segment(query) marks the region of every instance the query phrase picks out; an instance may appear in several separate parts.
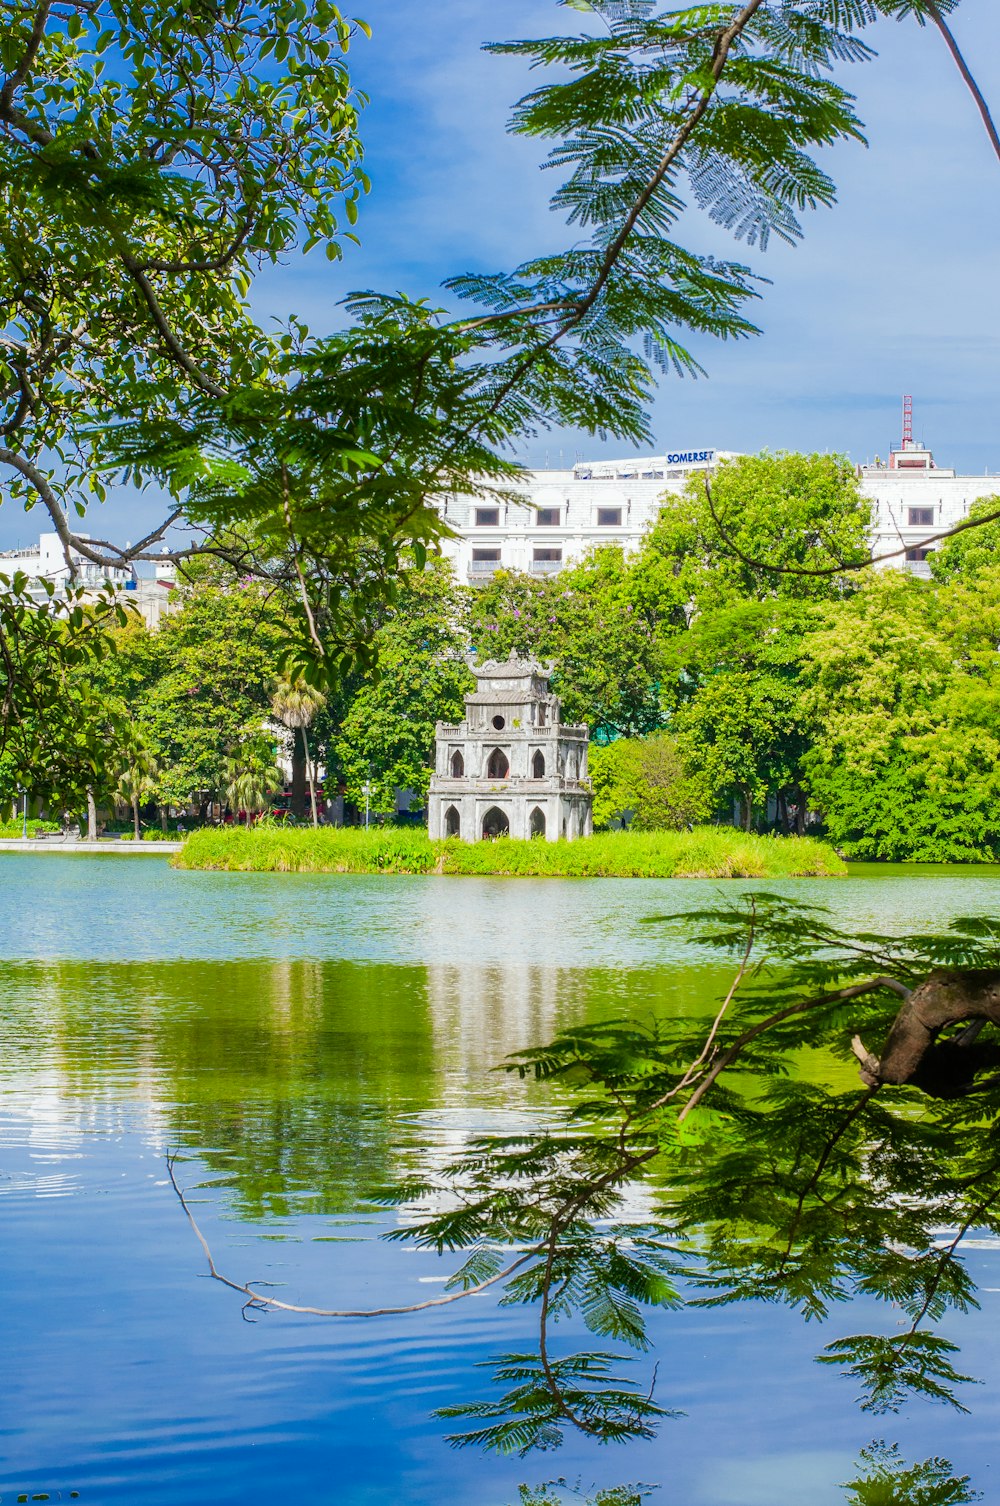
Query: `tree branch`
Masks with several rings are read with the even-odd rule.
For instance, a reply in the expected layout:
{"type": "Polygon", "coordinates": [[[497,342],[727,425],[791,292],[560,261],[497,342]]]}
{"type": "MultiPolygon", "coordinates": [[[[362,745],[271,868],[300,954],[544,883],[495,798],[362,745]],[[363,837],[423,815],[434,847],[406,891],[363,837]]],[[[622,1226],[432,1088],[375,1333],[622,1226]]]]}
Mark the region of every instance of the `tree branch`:
{"type": "Polygon", "coordinates": [[[971,94],[983,121],[987,134],[996,156],[1000,159],[1000,135],[994,122],[988,105],[957,44],[938,7],[935,0],[925,0],[925,9],[942,36],[949,51],[965,83],[971,94]]]}
{"type": "Polygon", "coordinates": [[[272,1308],[305,1315],[339,1318],[364,1318],[408,1314],[449,1305],[485,1290],[504,1280],[522,1266],[542,1253],[546,1246],[540,1245],[522,1254],[509,1266],[477,1285],[415,1304],[371,1309],[335,1310],[285,1302],[257,1290],[250,1284],[237,1282],[221,1273],[217,1267],[210,1247],[192,1212],[184,1193],[177,1182],[174,1169],[177,1158],[175,1154],[167,1158],[168,1175],[174,1191],[205,1256],[211,1278],[249,1298],[246,1306],[258,1309],[272,1308]]]}

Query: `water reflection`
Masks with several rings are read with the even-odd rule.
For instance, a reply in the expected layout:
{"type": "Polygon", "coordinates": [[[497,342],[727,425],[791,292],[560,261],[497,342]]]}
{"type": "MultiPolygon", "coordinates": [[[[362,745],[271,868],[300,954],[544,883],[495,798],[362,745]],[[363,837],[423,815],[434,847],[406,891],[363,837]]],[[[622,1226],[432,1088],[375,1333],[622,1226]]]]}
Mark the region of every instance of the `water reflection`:
{"type": "MultiPolygon", "coordinates": [[[[433,1258],[368,1240],[379,1226],[356,1218],[372,1190],[479,1130],[545,1112],[552,1092],[490,1070],[507,1054],[576,1021],[704,1009],[730,970],[642,921],[645,915],[710,901],[713,885],[358,880],[174,874],[154,860],[138,868],[106,859],[0,860],[0,1187],[5,1223],[6,1351],[0,1492],[79,1489],[94,1503],[319,1499],[360,1506],[383,1500],[438,1506],[444,1481],[454,1506],[504,1506],[537,1471],[527,1464],[450,1453],[430,1412],[477,1387],[476,1361],[524,1341],[523,1315],[482,1301],[405,1325],[337,1326],[278,1319],[243,1325],[231,1294],[202,1279],[200,1255],[164,1181],[165,1148],[187,1155],[186,1184],[211,1182],[197,1208],[225,1265],[238,1276],[285,1281],[299,1300],[374,1301],[427,1291],[438,1275],[433,1258]]],[[[817,1336],[788,1315],[764,1309],[671,1315],[660,1342],[664,1400],[689,1416],[626,1457],[585,1447],[560,1457],[557,1472],[610,1484],[624,1477],[664,1481],[663,1506],[842,1506],[860,1431],[846,1383],[812,1365],[817,1336]]],[[[834,904],[841,922],[897,927],[995,907],[996,877],[965,875],[936,890],[923,876],[793,887],[834,904]]],[[[969,1371],[995,1376],[996,1252],[970,1249],[985,1307],[962,1334],[969,1371]]],[[[978,1472],[993,1460],[1000,1405],[988,1386],[961,1427],[962,1454],[978,1472]]],[[[921,1458],[954,1424],[925,1408],[902,1420],[900,1438],[909,1458],[921,1458]]]]}

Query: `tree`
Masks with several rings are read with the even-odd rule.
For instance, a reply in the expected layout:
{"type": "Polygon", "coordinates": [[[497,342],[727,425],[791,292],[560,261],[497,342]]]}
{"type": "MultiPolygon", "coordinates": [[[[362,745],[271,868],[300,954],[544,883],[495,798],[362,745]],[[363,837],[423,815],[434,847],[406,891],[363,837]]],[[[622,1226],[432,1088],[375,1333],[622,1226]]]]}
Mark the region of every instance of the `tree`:
{"type": "Polygon", "coordinates": [[[971,1489],[969,1476],[955,1476],[950,1460],[934,1457],[912,1466],[906,1466],[897,1445],[888,1446],[882,1441],[876,1441],[861,1452],[860,1462],[863,1473],[857,1478],[843,1484],[851,1492],[847,1499],[847,1506],[964,1506],[981,1499],[981,1493],[971,1489]]]}
{"type": "Polygon", "coordinates": [[[364,293],[348,302],[345,329],[315,340],[297,319],[273,337],[254,324],[244,298],[257,264],[318,242],[339,255],[338,207],[352,223],[364,188],[353,101],[342,55],[357,28],[324,0],[304,20],[293,0],[225,0],[208,15],[122,0],[100,0],[88,8],[24,10],[10,2],[0,95],[0,164],[10,230],[0,271],[0,323],[14,332],[0,377],[6,444],[0,455],[20,495],[45,507],[64,542],[98,565],[148,557],[170,522],[194,528],[178,556],[203,549],[298,590],[293,671],[330,682],[353,661],[367,666],[372,624],[407,546],[423,552],[443,530],[430,499],[446,491],[479,492],[515,474],[504,448],[554,422],[647,443],[646,407],[655,368],[689,374],[700,368],[682,342],[688,332],[738,339],[757,332],[746,313],[760,283],[748,266],[684,248],[673,238],[688,199],[750,246],[800,237],[802,211],[833,201],[834,185],[810,154],[862,135],[852,96],[832,72],[871,55],[858,33],[879,15],[930,17],[960,60],[943,17],[952,0],[880,0],[846,8],[829,0],[764,0],[655,14],[650,6],[579,0],[606,30],[496,46],[562,75],[520,101],[512,129],[553,142],[550,162],[566,174],[553,203],[574,225],[572,247],[505,272],[451,278],[447,290],[480,306],[470,317],[447,319],[424,302],[364,293]],[[171,507],[162,526],[122,552],[80,538],[65,521],[91,488],[119,478],[164,486],[171,507]]]}
{"type": "Polygon", "coordinates": [[[465,658],[462,634],[456,625],[459,598],[449,565],[434,562],[424,571],[410,569],[401,580],[397,600],[376,635],[378,670],[363,679],[331,743],[331,753],[345,780],[349,799],[363,805],[365,784],[370,786],[370,804],[377,813],[389,814],[395,810],[397,790],[411,790],[418,805],[426,803],[433,757],[436,720],[459,721],[464,713],[464,695],[474,688],[474,680],[465,658]]]}
{"type": "Polygon", "coordinates": [[[326,698],[318,691],[301,681],[282,680],[278,685],[272,698],[272,711],[277,720],[293,732],[292,767],[292,800],[295,813],[302,814],[301,790],[297,791],[301,770],[308,779],[313,827],[318,825],[315,785],[315,765],[310,759],[308,729],[319,711],[326,703],[326,698]],[[302,758],[297,757],[301,742],[302,758]]]}
{"type": "Polygon", "coordinates": [[[273,745],[262,735],[251,734],[242,739],[235,752],[225,761],[224,786],[226,797],[234,816],[243,811],[248,826],[251,817],[265,809],[271,796],[281,787],[282,779],[275,762],[273,745]]]}
{"type": "Polygon", "coordinates": [[[121,748],[121,762],[115,792],[118,798],[130,805],[132,809],[135,841],[141,840],[140,807],[144,801],[156,792],[156,777],[159,772],[158,764],[138,731],[134,729],[121,748]]]}
{"type": "Polygon", "coordinates": [[[780,573],[785,568],[822,569],[840,564],[856,565],[869,557],[867,537],[871,521],[871,503],[861,494],[855,469],[844,456],[763,453],[720,462],[710,480],[694,474],[681,497],[666,499],[659,523],[651,533],[645,570],[655,581],[665,573],[676,578],[675,592],[697,612],[742,600],[781,598],[829,599],[851,592],[855,582],[851,573],[813,576],[780,573]]]}
{"type": "Polygon", "coordinates": [[[802,663],[804,646],[817,622],[817,607],[794,599],[733,602],[696,616],[688,632],[676,636],[664,647],[664,678],[661,692],[686,762],[710,808],[739,801],[745,830],[752,829],[755,809],[763,816],[772,797],[783,829],[789,831],[791,805],[795,805],[796,825],[801,833],[804,816],[803,762],[812,740],[812,711],[803,686],[802,663]]]}
{"type": "Polygon", "coordinates": [[[873,575],[855,597],[832,611],[826,626],[804,642],[803,682],[815,723],[813,743],[802,762],[810,803],[822,812],[830,837],[851,857],[895,861],[983,861],[1000,851],[998,763],[1000,712],[1000,581],[980,577],[940,587],[891,570],[873,575]]]}
{"type": "MultiPolygon", "coordinates": [[[[928,553],[932,576],[939,581],[946,582],[960,576],[969,577],[981,574],[996,575],[1000,564],[1000,525],[994,522],[979,525],[945,540],[940,546],[928,553]]],[[[969,510],[969,520],[975,522],[995,515],[1000,507],[1000,497],[989,497],[973,503],[969,510]]]]}
{"type": "Polygon", "coordinates": [[[491,582],[469,593],[469,632],[480,658],[505,658],[511,651],[553,662],[552,688],[562,697],[565,720],[586,723],[599,738],[642,735],[660,726],[662,718],[657,695],[656,609],[637,608],[631,588],[633,565],[618,546],[600,548],[551,577],[535,578],[510,572],[498,572],[491,582]]]}
{"type": "Polygon", "coordinates": [[[287,599],[268,591],[261,583],[206,562],[180,590],[179,609],[166,616],[154,639],[158,656],[157,674],[140,697],[139,712],[146,735],[161,767],[161,789],[166,802],[175,805],[201,802],[223,791],[225,760],[241,741],[248,726],[258,726],[271,712],[272,693],[291,631],[287,599]]]}
{"type": "Polygon", "coordinates": [[[124,725],[113,706],[107,707],[93,685],[107,647],[107,631],[126,617],[110,592],[99,592],[95,600],[87,601],[82,590],[74,589],[57,598],[51,582],[32,582],[19,570],[9,577],[0,575],[0,803],[12,802],[22,790],[31,798],[76,809],[82,808],[89,788],[100,782],[108,748],[124,725]]]}
{"type": "Polygon", "coordinates": [[[590,749],[589,768],[594,793],[593,816],[595,827],[606,828],[615,819],[630,817],[629,825],[638,830],[683,829],[710,812],[690,776],[690,771],[675,737],[664,731],[644,739],[620,739],[605,746],[595,745],[590,749]]]}

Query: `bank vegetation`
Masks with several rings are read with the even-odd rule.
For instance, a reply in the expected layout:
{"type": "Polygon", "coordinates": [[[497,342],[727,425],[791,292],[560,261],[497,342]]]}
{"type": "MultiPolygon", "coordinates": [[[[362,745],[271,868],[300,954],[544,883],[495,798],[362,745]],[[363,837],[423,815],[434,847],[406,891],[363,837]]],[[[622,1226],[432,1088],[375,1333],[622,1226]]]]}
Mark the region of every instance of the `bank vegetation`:
{"type": "Polygon", "coordinates": [[[432,842],[422,830],[401,828],[341,829],[233,829],[203,829],[192,833],[173,861],[179,868],[253,872],[374,873],[545,877],[696,878],[772,878],[841,876],[847,869],[829,845],[812,838],[768,838],[727,828],[701,827],[686,831],[611,832],[572,842],[504,839],[470,845],[458,841],[432,842]]]}

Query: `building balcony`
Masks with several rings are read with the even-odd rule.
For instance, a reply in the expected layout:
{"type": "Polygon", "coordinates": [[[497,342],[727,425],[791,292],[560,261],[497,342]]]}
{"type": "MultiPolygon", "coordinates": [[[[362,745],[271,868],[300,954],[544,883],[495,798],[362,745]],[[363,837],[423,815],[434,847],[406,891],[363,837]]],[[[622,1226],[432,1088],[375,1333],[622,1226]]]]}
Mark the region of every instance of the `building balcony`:
{"type": "Polygon", "coordinates": [[[533,560],[529,563],[528,570],[531,575],[544,576],[556,573],[562,569],[564,562],[561,558],[557,560],[533,560]]]}

